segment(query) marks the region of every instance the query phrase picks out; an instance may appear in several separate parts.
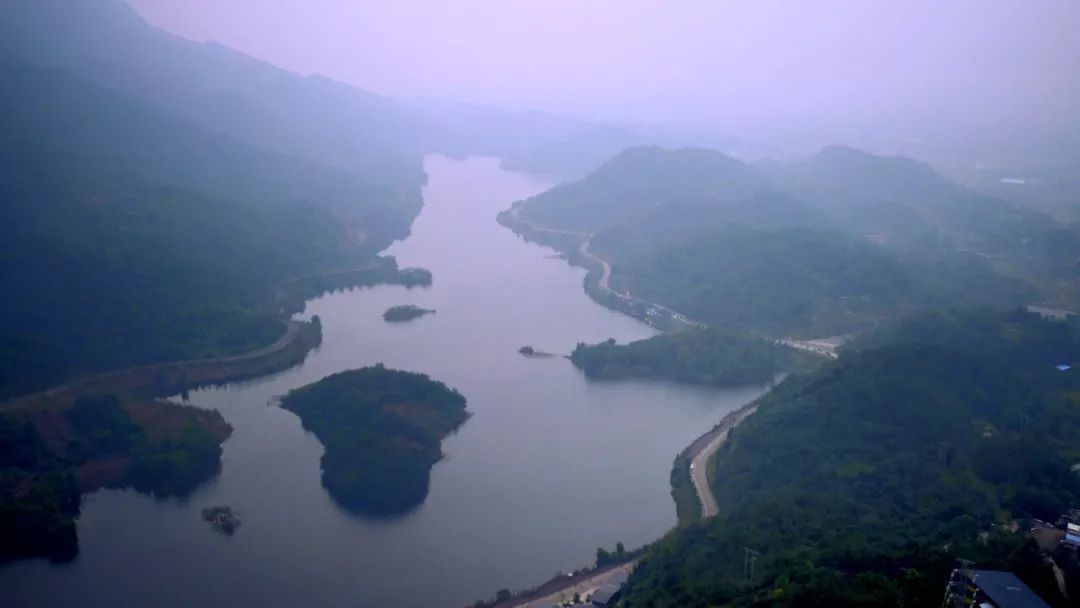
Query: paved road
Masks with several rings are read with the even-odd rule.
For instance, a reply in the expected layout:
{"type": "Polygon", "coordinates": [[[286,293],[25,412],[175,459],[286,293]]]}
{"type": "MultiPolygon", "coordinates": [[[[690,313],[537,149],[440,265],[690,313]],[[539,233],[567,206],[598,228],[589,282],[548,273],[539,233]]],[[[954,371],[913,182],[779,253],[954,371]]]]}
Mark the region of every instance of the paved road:
{"type": "Polygon", "coordinates": [[[629,575],[636,565],[635,561],[604,572],[589,578],[581,580],[572,585],[542,597],[523,603],[515,605],[515,608],[532,608],[553,603],[558,604],[572,600],[575,593],[582,599],[586,598],[605,583],[618,571],[624,571],[629,575]]]}
{"type": "Polygon", "coordinates": [[[610,263],[588,250],[594,234],[569,230],[552,228],[536,224],[531,221],[520,218],[519,213],[520,207],[513,207],[510,214],[517,221],[527,225],[533,230],[553,234],[575,236],[584,239],[577,250],[580,255],[599,264],[602,269],[601,276],[598,280],[598,287],[623,301],[636,303],[668,313],[672,318],[688,326],[699,328],[707,328],[707,324],[693,320],[682,314],[661,304],[649,301],[618,292],[610,287],[610,279],[612,272],[610,263]]]}
{"type": "Polygon", "coordinates": [[[702,519],[715,516],[718,512],[717,501],[711,490],[707,476],[707,470],[708,464],[717,450],[727,439],[729,430],[737,426],[756,411],[757,407],[756,401],[722,421],[720,425],[712,431],[714,435],[707,445],[698,452],[691,460],[690,471],[692,481],[701,503],[702,519]]]}
{"type": "Polygon", "coordinates": [[[32,406],[42,400],[72,390],[81,385],[119,379],[128,374],[141,374],[159,369],[172,369],[178,366],[197,364],[201,365],[234,362],[266,356],[286,348],[297,338],[302,324],[295,321],[287,321],[286,331],[271,345],[241,354],[224,357],[167,362],[137,366],[108,372],[75,381],[67,384],[55,386],[46,390],[0,402],[0,410],[9,411],[32,406]]]}

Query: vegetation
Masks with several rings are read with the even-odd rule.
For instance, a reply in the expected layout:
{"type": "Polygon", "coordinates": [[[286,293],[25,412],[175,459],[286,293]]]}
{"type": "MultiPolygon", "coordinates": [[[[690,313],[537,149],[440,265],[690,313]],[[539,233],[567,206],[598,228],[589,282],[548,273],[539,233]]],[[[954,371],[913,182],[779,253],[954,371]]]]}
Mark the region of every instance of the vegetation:
{"type": "Polygon", "coordinates": [[[811,360],[808,355],[757,337],[716,329],[706,329],[661,334],[624,345],[617,345],[613,339],[593,345],[579,343],[570,356],[571,361],[591,379],[645,378],[662,379],[685,383],[718,386],[735,386],[768,383],[781,373],[811,360]]]}
{"type": "Polygon", "coordinates": [[[517,204],[499,219],[516,230],[574,256],[583,239],[590,235],[589,250],[612,264],[611,286],[617,291],[668,306],[692,318],[730,328],[751,329],[774,335],[846,333],[871,327],[884,318],[895,318],[919,310],[982,306],[1006,309],[1038,299],[1056,298],[1076,288],[1071,279],[1080,249],[1080,235],[1043,215],[968,191],[921,164],[907,159],[879,157],[844,148],[829,148],[807,163],[750,166],[714,151],[637,148],[625,151],[581,181],[566,184],[517,204]]]}
{"type": "Polygon", "coordinates": [[[679,529],[662,540],[634,574],[626,601],[628,606],[797,605],[880,606],[939,604],[944,581],[957,558],[973,559],[982,567],[1011,567],[1044,597],[1061,600],[1047,567],[1025,535],[1027,518],[1053,519],[1080,498],[1080,480],[1069,469],[1080,457],[1075,438],[1080,429],[1079,378],[1054,366],[1080,357],[1076,329],[1019,313],[927,314],[881,333],[876,340],[813,373],[790,378],[762,400],[759,411],[738,428],[716,457],[713,490],[719,498],[720,515],[700,524],[679,529]],[[759,552],[753,580],[744,577],[744,546],[759,552]]]}
{"type": "Polygon", "coordinates": [[[46,408],[0,413],[0,561],[23,557],[42,556],[61,561],[73,559],[78,551],[75,520],[79,513],[81,494],[102,486],[129,487],[156,496],[183,496],[220,471],[221,444],[231,431],[219,413],[165,403],[123,403],[114,395],[82,396],[59,411],[46,408]]]}
{"type": "Polygon", "coordinates": [[[394,515],[406,512],[422,503],[427,494],[431,469],[442,457],[441,440],[467,420],[465,397],[425,375],[376,366],[338,373],[287,393],[281,405],[298,416],[306,430],[313,432],[326,448],[322,460],[322,484],[336,501],[350,511],[367,515],[394,515]]]}
{"type": "Polygon", "coordinates": [[[390,322],[400,322],[412,320],[428,314],[432,314],[436,311],[432,309],[426,309],[413,305],[397,305],[386,310],[383,314],[383,320],[390,322]]]}
{"type": "Polygon", "coordinates": [[[680,526],[693,524],[699,522],[702,515],[700,499],[693,484],[689,467],[691,463],[689,458],[681,453],[675,460],[673,464],[670,481],[672,488],[671,494],[676,506],[677,521],[680,526]]]}
{"type": "Polygon", "coordinates": [[[40,389],[77,375],[154,362],[234,354],[272,343],[283,332],[283,320],[271,303],[281,282],[331,269],[369,264],[378,250],[407,232],[411,214],[377,199],[366,205],[367,184],[345,173],[307,166],[196,130],[134,100],[57,72],[4,68],[0,78],[15,95],[3,96],[0,121],[7,136],[0,144],[0,199],[0,313],[0,399],[40,389]],[[348,201],[352,206],[348,214],[337,210],[348,201]]]}

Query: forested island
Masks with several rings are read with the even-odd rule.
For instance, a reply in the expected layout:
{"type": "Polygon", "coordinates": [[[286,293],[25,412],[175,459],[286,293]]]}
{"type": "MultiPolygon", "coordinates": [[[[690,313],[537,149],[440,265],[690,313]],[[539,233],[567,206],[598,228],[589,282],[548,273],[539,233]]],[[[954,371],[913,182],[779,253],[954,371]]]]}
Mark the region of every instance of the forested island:
{"type": "Polygon", "coordinates": [[[420,505],[427,495],[431,469],[442,458],[441,441],[467,421],[466,400],[462,395],[423,374],[388,369],[381,365],[342,372],[289,392],[281,401],[282,407],[296,414],[305,429],[315,434],[326,449],[321,461],[323,485],[336,502],[351,512],[373,516],[400,515],[420,505]]]}
{"type": "Polygon", "coordinates": [[[414,305],[397,305],[386,310],[383,314],[383,319],[388,322],[400,322],[409,321],[426,315],[435,313],[435,310],[422,308],[414,305]]]}
{"type": "Polygon", "coordinates": [[[661,334],[621,346],[611,340],[591,345],[579,343],[571,354],[571,362],[591,379],[622,379],[629,378],[660,379],[686,383],[726,387],[769,383],[780,374],[802,366],[812,365],[815,361],[811,356],[758,337],[712,328],[661,334]]]}
{"type": "Polygon", "coordinates": [[[162,402],[122,400],[113,395],[83,396],[63,406],[37,407],[0,412],[0,561],[24,557],[47,557],[58,562],[73,559],[78,551],[76,527],[81,495],[101,487],[128,487],[155,496],[184,496],[220,471],[221,444],[232,431],[218,412],[162,402]]]}
{"type": "MultiPolygon", "coordinates": [[[[973,560],[978,568],[1011,569],[1053,605],[1065,605],[1046,557],[1028,534],[1033,517],[1050,522],[1080,501],[1080,479],[1071,468],[1080,458],[1076,437],[1080,430],[1080,376],[1056,366],[1080,359],[1077,329],[1021,312],[926,314],[883,330],[813,373],[792,376],[764,398],[756,414],[739,426],[716,456],[713,492],[720,500],[718,517],[678,530],[661,540],[635,571],[626,599],[628,605],[653,607],[783,605],[876,606],[940,605],[944,581],[959,558],[973,560]],[[744,576],[745,546],[758,552],[753,581],[744,576]]],[[[1080,592],[1080,566],[1065,548],[1051,553],[1062,570],[1070,597],[1080,592]]]]}

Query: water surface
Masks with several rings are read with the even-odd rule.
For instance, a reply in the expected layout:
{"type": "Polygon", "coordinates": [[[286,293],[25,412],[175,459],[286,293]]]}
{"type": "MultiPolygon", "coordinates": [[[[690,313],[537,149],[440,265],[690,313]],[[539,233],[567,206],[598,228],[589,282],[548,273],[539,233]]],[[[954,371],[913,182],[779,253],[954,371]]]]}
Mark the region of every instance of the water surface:
{"type": "Polygon", "coordinates": [[[523,344],[562,355],[570,352],[577,341],[630,340],[651,336],[650,327],[593,303],[582,291],[583,272],[554,257],[550,249],[528,244],[494,222],[496,212],[551,185],[528,176],[502,171],[494,159],[451,160],[434,156],[425,163],[430,179],[412,236],[390,249],[403,266],[427,266],[436,276],[432,288],[377,287],[329,294],[309,302],[305,315],[318,314],[323,321],[324,343],[303,365],[268,379],[191,393],[193,404],[220,410],[235,430],[224,446],[223,473],[184,501],[159,501],[127,491],[99,491],[87,497],[79,523],[80,557],[72,564],[55,566],[39,559],[0,568],[0,606],[320,606],[455,607],[489,596],[502,587],[519,588],[541,583],[557,571],[588,565],[598,546],[639,545],[662,535],[676,520],[667,480],[674,455],[728,412],[758,395],[758,388],[718,391],[642,382],[590,383],[563,358],[527,359],[516,352],[523,344]],[[341,370],[379,363],[428,374],[463,392],[473,417],[443,445],[448,458],[434,467],[430,493],[423,506],[401,519],[375,520],[349,515],[330,499],[319,482],[320,445],[292,414],[268,404],[274,396],[341,370]],[[199,509],[210,504],[229,504],[241,514],[242,526],[234,537],[217,536],[200,518],[199,509]],[[381,312],[396,304],[415,304],[438,312],[407,323],[385,324],[381,312]]]}

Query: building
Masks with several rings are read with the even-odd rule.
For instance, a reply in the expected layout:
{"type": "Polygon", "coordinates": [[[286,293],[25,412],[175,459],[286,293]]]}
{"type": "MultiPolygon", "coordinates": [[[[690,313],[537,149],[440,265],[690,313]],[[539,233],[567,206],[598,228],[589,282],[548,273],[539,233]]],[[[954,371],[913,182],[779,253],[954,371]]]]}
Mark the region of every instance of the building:
{"type": "Polygon", "coordinates": [[[948,587],[945,606],[977,606],[981,608],[1049,608],[1048,604],[1037,595],[1025,584],[1011,572],[999,571],[958,569],[954,571],[948,587]]]}
{"type": "Polygon", "coordinates": [[[614,606],[621,596],[621,589],[615,585],[605,584],[593,592],[590,599],[592,605],[600,607],[609,607],[614,606]]]}
{"type": "Polygon", "coordinates": [[[625,586],[629,576],[626,570],[619,568],[614,571],[606,581],[606,584],[621,588],[625,586]]]}

